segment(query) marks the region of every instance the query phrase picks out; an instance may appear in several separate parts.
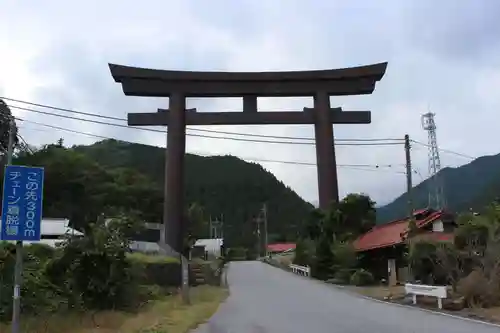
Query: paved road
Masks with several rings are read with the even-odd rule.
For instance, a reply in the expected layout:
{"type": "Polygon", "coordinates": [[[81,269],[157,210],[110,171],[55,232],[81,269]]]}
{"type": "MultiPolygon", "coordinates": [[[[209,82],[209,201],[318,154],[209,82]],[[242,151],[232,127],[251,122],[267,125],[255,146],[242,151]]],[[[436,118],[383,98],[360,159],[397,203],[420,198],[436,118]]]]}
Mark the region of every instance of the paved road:
{"type": "Polygon", "coordinates": [[[230,286],[230,296],[208,323],[199,327],[193,332],[198,333],[360,333],[487,333],[500,332],[500,328],[465,320],[434,314],[416,309],[387,304],[355,296],[320,282],[303,278],[259,262],[232,262],[230,266],[228,278],[230,286]]]}

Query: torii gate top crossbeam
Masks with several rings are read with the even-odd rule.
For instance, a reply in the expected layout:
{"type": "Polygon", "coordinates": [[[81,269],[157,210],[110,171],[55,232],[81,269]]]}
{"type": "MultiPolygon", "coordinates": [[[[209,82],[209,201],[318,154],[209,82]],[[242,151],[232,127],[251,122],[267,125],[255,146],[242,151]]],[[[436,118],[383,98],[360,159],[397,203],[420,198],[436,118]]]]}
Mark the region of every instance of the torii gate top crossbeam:
{"type": "Polygon", "coordinates": [[[340,69],[305,71],[271,72],[204,72],[159,70],[109,64],[112,75],[115,81],[121,83],[125,95],[132,96],[167,97],[175,93],[181,93],[186,97],[240,97],[248,95],[253,95],[263,97],[278,97],[311,96],[320,91],[324,92],[331,96],[371,94],[377,81],[381,80],[386,70],[387,62],[370,65],[340,69]]]}

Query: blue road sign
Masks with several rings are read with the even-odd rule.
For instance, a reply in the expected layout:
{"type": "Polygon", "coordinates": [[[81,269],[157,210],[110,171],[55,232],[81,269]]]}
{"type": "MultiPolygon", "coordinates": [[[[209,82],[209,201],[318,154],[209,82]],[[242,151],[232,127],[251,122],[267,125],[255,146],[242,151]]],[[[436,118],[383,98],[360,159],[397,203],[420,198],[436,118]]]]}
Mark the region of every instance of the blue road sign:
{"type": "Polygon", "coordinates": [[[43,193],[44,169],[40,167],[33,167],[14,165],[9,165],[5,167],[2,202],[2,210],[0,234],[0,239],[7,241],[39,241],[41,238],[41,228],[43,193]]]}

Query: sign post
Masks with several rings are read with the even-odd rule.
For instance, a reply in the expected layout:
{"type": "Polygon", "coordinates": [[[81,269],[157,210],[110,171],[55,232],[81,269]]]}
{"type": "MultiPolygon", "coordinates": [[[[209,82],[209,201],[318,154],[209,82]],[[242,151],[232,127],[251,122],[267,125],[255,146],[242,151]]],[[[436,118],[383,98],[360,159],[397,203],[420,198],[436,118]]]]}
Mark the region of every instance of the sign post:
{"type": "Polygon", "coordinates": [[[40,167],[33,167],[14,165],[6,165],[4,175],[4,181],[2,201],[2,211],[0,233],[0,239],[6,241],[16,241],[16,260],[14,280],[13,310],[12,323],[12,333],[19,333],[20,302],[20,294],[22,279],[22,253],[23,241],[39,241],[41,238],[41,229],[44,173],[44,169],[40,167]]]}

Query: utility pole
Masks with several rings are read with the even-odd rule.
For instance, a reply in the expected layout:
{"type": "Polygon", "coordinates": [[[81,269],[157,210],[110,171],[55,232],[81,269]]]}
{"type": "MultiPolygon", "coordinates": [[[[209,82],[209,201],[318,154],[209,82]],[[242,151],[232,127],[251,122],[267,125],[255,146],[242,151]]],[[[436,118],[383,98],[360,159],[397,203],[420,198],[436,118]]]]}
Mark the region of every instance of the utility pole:
{"type": "Polygon", "coordinates": [[[260,229],[261,219],[259,215],[255,220],[255,221],[257,225],[257,231],[256,229],[257,235],[257,257],[260,257],[262,252],[261,235],[261,231],[260,229]]]}
{"type": "Polygon", "coordinates": [[[212,236],[212,218],[210,214],[209,219],[209,239],[210,239],[214,238],[212,236]]]}
{"type": "Polygon", "coordinates": [[[222,219],[223,215],[221,215],[221,219],[213,220],[212,219],[210,215],[210,219],[209,222],[210,232],[210,239],[213,239],[222,238],[222,229],[223,223],[222,219]]]}
{"type": "Polygon", "coordinates": [[[264,224],[264,245],[265,247],[264,251],[266,257],[268,254],[268,229],[267,210],[267,205],[268,204],[264,203],[262,208],[264,224]]]}
{"type": "MultiPolygon", "coordinates": [[[[408,249],[411,245],[411,239],[414,235],[417,229],[416,222],[414,216],[414,210],[412,194],[412,176],[411,151],[410,139],[407,133],[404,138],[406,169],[407,196],[408,207],[409,221],[407,239],[408,249]]],[[[408,277],[410,281],[413,281],[413,274],[411,262],[409,262],[408,267],[408,277]]]]}
{"type": "Polygon", "coordinates": [[[224,237],[224,216],[222,212],[221,216],[220,227],[220,233],[219,237],[223,239],[224,237]]]}
{"type": "MultiPolygon", "coordinates": [[[[19,333],[20,329],[20,304],[21,298],[20,298],[22,278],[22,258],[23,245],[22,241],[16,241],[16,258],[14,276],[14,287],[13,302],[12,325],[12,333],[19,333]]],[[[13,117],[9,117],[9,137],[8,142],[7,161],[7,165],[11,165],[13,158],[13,153],[15,137],[15,123],[13,117]]]]}
{"type": "Polygon", "coordinates": [[[189,262],[185,254],[181,253],[180,252],[181,270],[182,278],[181,293],[182,299],[184,303],[185,304],[189,305],[191,304],[190,300],[190,296],[189,292],[190,288],[189,283],[189,262]]]}
{"type": "Polygon", "coordinates": [[[413,208],[412,187],[412,173],[411,154],[410,150],[411,148],[409,136],[407,133],[404,138],[405,153],[406,167],[407,198],[408,208],[408,213],[411,220],[413,216],[414,206],[413,208]]]}

